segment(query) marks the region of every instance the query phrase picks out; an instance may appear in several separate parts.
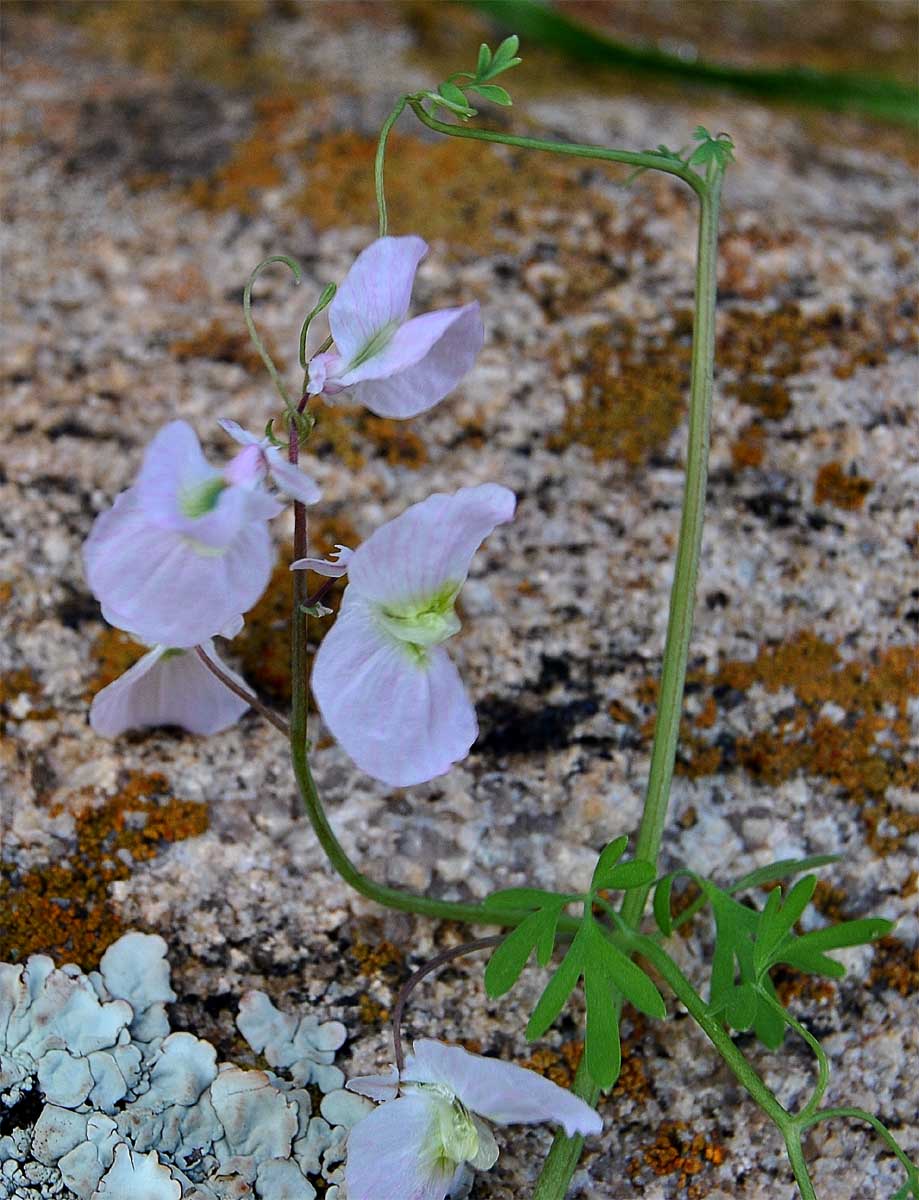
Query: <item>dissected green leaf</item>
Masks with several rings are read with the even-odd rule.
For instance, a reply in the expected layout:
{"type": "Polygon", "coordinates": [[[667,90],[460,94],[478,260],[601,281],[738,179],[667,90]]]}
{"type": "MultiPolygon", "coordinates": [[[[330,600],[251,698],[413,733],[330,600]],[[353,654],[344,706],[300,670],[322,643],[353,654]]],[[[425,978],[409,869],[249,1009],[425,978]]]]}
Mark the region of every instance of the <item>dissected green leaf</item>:
{"type": "Polygon", "coordinates": [[[486,991],[490,997],[495,998],[505,994],[518,979],[533,949],[538,943],[542,944],[549,929],[549,955],[551,955],[557,918],[546,910],[539,910],[528,917],[509,933],[493,952],[486,967],[484,976],[486,991]]]}
{"type": "Polygon", "coordinates": [[[494,53],[491,65],[492,74],[509,69],[509,67],[515,65],[521,61],[516,55],[519,48],[519,38],[516,34],[512,34],[502,41],[494,53]]]}
{"type": "MultiPolygon", "coordinates": [[[[762,997],[760,996],[753,1026],[754,1033],[760,1042],[767,1048],[771,1050],[777,1050],[782,1044],[785,1034],[785,1023],[780,1013],[762,997]]],[[[778,1001],[778,996],[769,975],[765,975],[761,980],[759,986],[761,991],[765,992],[774,1000],[778,1001]]]]}
{"type": "Polygon", "coordinates": [[[512,106],[512,100],[508,92],[502,87],[492,84],[475,83],[470,85],[470,90],[475,91],[484,98],[494,103],[504,106],[512,106]]]}
{"type": "Polygon", "coordinates": [[[628,835],[622,835],[606,845],[599,855],[593,874],[591,885],[592,891],[605,885],[597,881],[607,874],[622,856],[628,844],[628,835]]]}
{"type": "Polygon", "coordinates": [[[656,886],[653,899],[653,909],[655,920],[662,934],[666,937],[671,937],[673,930],[673,923],[671,915],[671,896],[673,884],[679,873],[673,873],[662,878],[656,886]]]}
{"type": "Polygon", "coordinates": [[[783,896],[777,887],[769,895],[767,903],[760,917],[753,957],[753,969],[758,975],[767,970],[772,960],[773,954],[784,938],[788,936],[794,925],[800,918],[813,896],[817,881],[816,875],[807,875],[790,890],[784,904],[780,903],[783,896]]]}
{"type": "Polygon", "coordinates": [[[825,951],[869,943],[889,933],[894,927],[892,922],[879,918],[867,918],[845,922],[812,932],[780,945],[773,954],[770,964],[785,963],[808,973],[820,974],[839,979],[845,975],[844,965],[826,956],[825,951]]]}
{"type": "Polygon", "coordinates": [[[561,914],[562,906],[557,905],[540,910],[543,921],[536,946],[536,956],[538,964],[543,967],[547,966],[553,953],[559,918],[561,914]]]}
{"type": "Polygon", "coordinates": [[[476,77],[480,79],[485,78],[485,74],[490,66],[492,59],[492,54],[490,48],[486,43],[482,43],[479,48],[476,70],[476,77]]]}
{"type": "Polygon", "coordinates": [[[667,1015],[663,1000],[657,988],[641,968],[609,941],[594,920],[586,918],[578,937],[581,943],[582,969],[585,979],[594,976],[603,976],[619,990],[636,1008],[650,1016],[661,1019],[667,1015]]]}
{"type": "Polygon", "coordinates": [[[462,89],[455,84],[449,81],[445,81],[438,86],[438,91],[443,99],[453,106],[459,109],[467,109],[469,106],[468,101],[462,89]]]}
{"type": "Polygon", "coordinates": [[[701,126],[696,131],[697,138],[701,130],[705,134],[706,140],[703,140],[688,159],[689,165],[706,165],[712,161],[723,169],[734,161],[734,145],[732,140],[725,135],[721,135],[717,138],[711,138],[701,126]]]}
{"type": "Polygon", "coordinates": [[[755,988],[749,983],[743,983],[727,992],[722,1000],[728,1022],[734,1030],[745,1031],[752,1027],[756,1018],[759,1001],[755,988]]]}
{"type": "Polygon", "coordinates": [[[585,1057],[588,1071],[596,1084],[605,1089],[613,1086],[621,1070],[621,1050],[615,994],[608,981],[602,974],[588,973],[585,977],[586,1016],[585,1057]]]}
{"type": "Polygon", "coordinates": [[[568,902],[572,897],[540,889],[524,887],[497,890],[483,900],[484,907],[491,909],[535,909],[557,904],[561,906],[568,902]]]}
{"type": "Polygon", "coordinates": [[[577,935],[566,955],[546,986],[528,1022],[525,1035],[528,1040],[534,1040],[542,1036],[556,1019],[570,994],[577,984],[581,973],[580,956],[576,949],[577,935]]]}
{"type": "Polygon", "coordinates": [[[726,889],[730,893],[760,887],[764,884],[777,881],[840,861],[840,855],[818,855],[800,859],[788,859],[779,861],[753,871],[746,875],[726,889]]]}
{"type": "Polygon", "coordinates": [[[621,890],[627,890],[648,885],[654,880],[656,873],[654,865],[642,860],[632,860],[625,863],[620,863],[612,867],[606,875],[598,882],[595,877],[594,886],[602,889],[621,890]]]}
{"type": "Polygon", "coordinates": [[[728,990],[734,986],[736,974],[736,964],[742,959],[747,959],[752,979],[752,963],[753,941],[760,914],[739,903],[707,880],[699,879],[699,883],[712,905],[715,921],[716,935],[710,982],[710,998],[713,1004],[718,1004],[728,990]]]}
{"type": "Polygon", "coordinates": [[[797,940],[796,944],[800,947],[805,946],[810,949],[821,951],[836,949],[869,943],[890,933],[894,927],[894,922],[881,918],[864,918],[844,922],[805,934],[797,940]]]}

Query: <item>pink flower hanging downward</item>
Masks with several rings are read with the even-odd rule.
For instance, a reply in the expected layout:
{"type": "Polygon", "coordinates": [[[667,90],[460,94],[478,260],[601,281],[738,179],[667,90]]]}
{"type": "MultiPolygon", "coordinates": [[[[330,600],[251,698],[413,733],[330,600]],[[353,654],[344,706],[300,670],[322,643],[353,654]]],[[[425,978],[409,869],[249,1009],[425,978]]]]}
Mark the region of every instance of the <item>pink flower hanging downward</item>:
{"type": "MultiPolygon", "coordinates": [[[[90,711],[90,725],[101,736],[115,737],[129,729],[174,725],[196,734],[209,735],[217,733],[234,724],[249,707],[245,701],[233,693],[208,670],[194,650],[171,649],[158,644],[119,678],[104,688],[94,697],[90,711]]],[[[208,657],[240,686],[245,687],[244,681],[217,658],[212,642],[207,640],[202,647],[208,657]]]]}
{"type": "MultiPolygon", "coordinates": [[[[97,517],[83,550],[86,578],[109,623],[127,631],[149,645],[185,648],[200,644],[255,605],[268,582],[275,555],[267,522],[284,507],[261,486],[265,473],[260,446],[248,446],[221,472],[207,464],[193,428],[177,419],[160,430],[148,447],[137,483],[117,497],[113,507],[97,517]]],[[[319,492],[303,475],[301,486],[315,500],[319,492]]]]}
{"type": "Polygon", "coordinates": [[[390,786],[407,786],[435,778],[466,756],[478,732],[474,710],[455,666],[441,644],[461,628],[453,607],[477,548],[495,527],[512,519],[516,503],[513,492],[497,484],[484,484],[449,494],[434,494],[380,528],[352,554],[342,554],[334,565],[304,559],[292,565],[340,576],[344,558],[349,580],[337,620],[321,643],[313,669],[312,688],[326,726],[361,769],[390,786]]]}
{"type": "Polygon", "coordinates": [[[345,1175],[349,1200],[443,1200],[463,1184],[468,1168],[489,1169],[498,1158],[498,1148],[486,1120],[498,1125],[549,1122],[563,1126],[567,1136],[598,1134],[602,1129],[601,1117],[586,1102],[534,1072],[500,1060],[483,1057],[429,1038],[414,1042],[414,1054],[408,1056],[400,1076],[394,1067],[388,1075],[354,1078],[346,1085],[349,1089],[384,1103],[356,1124],[349,1134],[345,1175]]]}
{"type": "Polygon", "coordinates": [[[483,343],[484,333],[477,303],[432,312],[411,319],[407,318],[414,275],[429,247],[420,237],[382,237],[363,250],[352,265],[329,307],[329,325],[335,348],[310,360],[308,393],[331,396],[350,388],[356,401],[382,417],[407,418],[428,410],[445,397],[471,367],[483,343]]]}

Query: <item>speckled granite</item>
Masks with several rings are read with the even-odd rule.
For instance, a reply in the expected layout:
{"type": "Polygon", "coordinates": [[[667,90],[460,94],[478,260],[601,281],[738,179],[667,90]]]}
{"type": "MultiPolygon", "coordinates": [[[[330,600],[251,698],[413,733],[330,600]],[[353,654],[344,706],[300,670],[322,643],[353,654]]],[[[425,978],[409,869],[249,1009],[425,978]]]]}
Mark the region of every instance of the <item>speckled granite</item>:
{"type": "MultiPolygon", "coordinates": [[[[168,941],[178,999],[172,1022],[235,1052],[232,999],[251,986],[347,1025],[351,1041],[338,1060],[364,1071],[390,1054],[384,1014],[408,968],[459,937],[457,929],[377,911],[333,877],[304,821],[291,819],[292,782],[279,736],[254,716],[210,741],[166,731],[101,742],[87,728],[87,694],[125,652],[104,628],[82,578],[78,551],[94,517],[134,475],[144,443],[169,416],[193,421],[214,458],[230,449],[213,420],[223,415],[257,427],[277,406],[245,340],[239,297],[248,271],[266,253],[293,253],[306,267],[299,291],[280,270],[259,283],[256,316],[292,366],[300,317],[375,232],[369,169],[374,133],[396,94],[464,64],[488,27],[449,5],[242,3],[229,6],[7,5],[0,615],[2,958],[45,950],[90,966],[124,927],[161,933],[168,941]]],[[[903,135],[847,118],[773,110],[704,91],[686,94],[581,75],[556,87],[557,60],[524,48],[525,66],[512,81],[515,127],[627,147],[685,143],[697,122],[733,133],[739,152],[724,192],[718,375],[710,493],[685,729],[664,856],[730,878],[771,859],[818,851],[844,854],[818,896],[825,911],[896,918],[896,941],[850,954],[853,977],[829,988],[786,982],[834,1061],[830,1096],[877,1110],[914,1154],[918,1149],[916,1068],[919,618],[919,424],[916,419],[915,149],[903,135]]],[[[433,241],[415,296],[420,308],[480,299],[489,336],[477,370],[438,411],[398,429],[344,409],[326,410],[312,470],[326,493],[319,533],[353,529],[359,537],[429,492],[495,479],[519,493],[519,517],[489,538],[463,596],[458,658],[479,707],[481,738],[468,760],[445,779],[395,794],[361,776],[333,745],[320,744],[314,770],[336,829],[353,857],[377,878],[458,898],[521,882],[584,887],[601,844],[637,826],[679,507],[694,217],[680,185],[644,177],[622,192],[609,171],[431,141],[406,121],[392,153],[391,228],[433,241]]],[[[629,1027],[624,1083],[602,1104],[608,1133],[587,1148],[573,1192],[599,1200],[792,1197],[779,1140],[687,1020],[629,1027]]],[[[410,1013],[412,1029],[565,1073],[577,1024],[566,1015],[536,1051],[523,1042],[517,1006],[534,1002],[543,976],[533,969],[500,1005],[484,998],[479,964],[470,960],[423,984],[410,1013]]],[[[807,1146],[821,1200],[882,1200],[898,1177],[892,1160],[858,1127],[815,1130],[807,1146]]],[[[472,1195],[491,1200],[527,1193],[549,1135],[515,1131],[472,1195]]],[[[790,1041],[781,1056],[753,1053],[782,1098],[804,1096],[812,1070],[805,1047],[790,1041]]],[[[284,693],[283,663],[241,638],[237,653],[266,695],[284,693]]],[[[706,940],[701,924],[676,951],[692,972],[706,940]]],[[[864,5],[866,27],[883,45],[884,9],[864,5]]]]}

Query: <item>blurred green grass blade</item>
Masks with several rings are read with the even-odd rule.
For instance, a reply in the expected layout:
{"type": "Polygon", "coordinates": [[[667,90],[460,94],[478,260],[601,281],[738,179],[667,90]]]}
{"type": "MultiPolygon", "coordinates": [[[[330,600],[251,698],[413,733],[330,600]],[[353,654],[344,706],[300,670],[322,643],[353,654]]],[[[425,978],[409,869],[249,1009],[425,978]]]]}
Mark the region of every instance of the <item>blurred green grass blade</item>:
{"type": "Polygon", "coordinates": [[[834,111],[852,110],[919,129],[919,91],[894,79],[839,72],[828,73],[801,67],[780,68],[747,68],[698,59],[693,61],[650,47],[636,47],[612,39],[572,20],[539,0],[463,0],[467,5],[478,9],[527,40],[545,45],[585,63],[741,90],[764,99],[819,106],[834,111]]]}

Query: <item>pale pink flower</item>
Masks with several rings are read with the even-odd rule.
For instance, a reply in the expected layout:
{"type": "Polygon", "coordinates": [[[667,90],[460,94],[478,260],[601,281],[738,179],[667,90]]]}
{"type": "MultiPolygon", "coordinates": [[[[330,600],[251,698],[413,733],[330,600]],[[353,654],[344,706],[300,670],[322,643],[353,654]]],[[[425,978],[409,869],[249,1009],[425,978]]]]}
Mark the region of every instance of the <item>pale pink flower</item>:
{"type": "MultiPolygon", "coordinates": [[[[249,707],[247,703],[231,691],[207,669],[194,650],[173,649],[158,644],[118,679],[104,688],[94,697],[90,711],[90,723],[95,732],[103,736],[114,737],[129,729],[174,725],[196,734],[209,735],[219,732],[234,724],[249,707]]],[[[245,687],[244,681],[218,658],[212,643],[209,639],[202,648],[218,667],[241,687],[245,687]]]]}
{"type": "Polygon", "coordinates": [[[309,393],[331,397],[348,388],[356,401],[383,417],[408,418],[429,409],[446,396],[472,366],[483,342],[484,333],[477,303],[441,310],[407,319],[415,271],[429,248],[420,237],[382,237],[360,252],[329,306],[329,325],[335,349],[313,357],[309,366],[309,393]]]}
{"type": "Polygon", "coordinates": [[[345,1175],[349,1200],[443,1200],[463,1183],[468,1166],[487,1170],[497,1161],[499,1150],[486,1120],[497,1125],[550,1122],[562,1126],[567,1136],[598,1134],[602,1129],[601,1117],[586,1102],[533,1071],[500,1060],[484,1057],[429,1038],[414,1042],[414,1053],[407,1057],[401,1075],[394,1068],[386,1075],[354,1078],[346,1086],[351,1090],[384,1103],[356,1124],[349,1135],[345,1175]]]}
{"type": "MultiPolygon", "coordinates": [[[[345,561],[349,581],[337,619],[318,649],[312,676],[313,692],[326,726],[363,771],[391,786],[407,786],[435,778],[467,754],[478,732],[475,714],[458,672],[442,644],[461,627],[453,606],[467,575],[473,554],[496,526],[513,518],[515,495],[502,485],[484,484],[449,494],[434,494],[381,527],[345,561]]],[[[339,575],[341,564],[302,559],[294,567],[305,567],[339,575]]]]}
{"type": "Polygon", "coordinates": [[[260,437],[245,430],[235,421],[223,418],[217,422],[229,436],[246,448],[229,464],[224,473],[231,482],[254,486],[260,484],[268,476],[278,489],[292,499],[308,505],[316,503],[321,497],[321,492],[315,482],[297,465],[290,463],[281,448],[273,445],[268,437],[260,437]]]}
{"type": "Polygon", "coordinates": [[[195,433],[187,423],[176,420],[161,429],[148,447],[137,483],[117,497],[112,508],[97,517],[83,550],[86,578],[109,623],[131,633],[146,644],[185,649],[205,641],[254,605],[268,583],[274,559],[274,550],[267,522],[284,508],[258,484],[256,463],[240,464],[239,458],[262,454],[259,448],[248,447],[223,473],[208,465],[195,433]]]}

